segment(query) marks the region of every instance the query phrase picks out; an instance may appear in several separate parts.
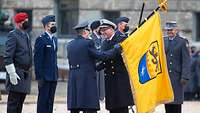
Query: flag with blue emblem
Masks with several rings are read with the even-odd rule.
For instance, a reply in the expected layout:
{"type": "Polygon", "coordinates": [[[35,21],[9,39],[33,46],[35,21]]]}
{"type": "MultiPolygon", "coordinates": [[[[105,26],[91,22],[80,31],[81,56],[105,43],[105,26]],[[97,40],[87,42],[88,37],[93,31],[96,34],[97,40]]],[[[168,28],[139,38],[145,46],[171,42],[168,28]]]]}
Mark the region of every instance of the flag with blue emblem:
{"type": "Polygon", "coordinates": [[[164,48],[164,44],[162,36],[161,25],[160,20],[160,16],[158,12],[155,12],[147,21],[132,34],[124,41],[121,44],[123,51],[122,55],[128,71],[130,77],[132,88],[134,99],[136,105],[137,113],[146,113],[154,110],[154,108],[158,105],[163,103],[167,103],[173,101],[173,92],[171,84],[168,73],[165,53],[164,48]]]}

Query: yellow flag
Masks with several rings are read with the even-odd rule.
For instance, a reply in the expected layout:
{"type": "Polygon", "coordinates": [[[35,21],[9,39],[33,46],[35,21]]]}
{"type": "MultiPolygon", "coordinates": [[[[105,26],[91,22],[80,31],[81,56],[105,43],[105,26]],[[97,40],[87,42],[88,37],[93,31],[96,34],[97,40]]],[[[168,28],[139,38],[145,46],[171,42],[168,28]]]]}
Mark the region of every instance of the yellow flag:
{"type": "Polygon", "coordinates": [[[153,111],[156,106],[160,104],[169,102],[173,101],[173,92],[171,84],[168,73],[166,59],[163,42],[161,26],[160,21],[160,16],[158,12],[155,12],[147,21],[132,34],[125,40],[121,43],[121,45],[123,49],[123,58],[130,76],[131,83],[134,99],[136,105],[137,113],[145,113],[153,111]]]}
{"type": "Polygon", "coordinates": [[[167,0],[158,0],[158,4],[159,4],[162,11],[167,11],[168,7],[167,4],[168,6],[167,0]]]}

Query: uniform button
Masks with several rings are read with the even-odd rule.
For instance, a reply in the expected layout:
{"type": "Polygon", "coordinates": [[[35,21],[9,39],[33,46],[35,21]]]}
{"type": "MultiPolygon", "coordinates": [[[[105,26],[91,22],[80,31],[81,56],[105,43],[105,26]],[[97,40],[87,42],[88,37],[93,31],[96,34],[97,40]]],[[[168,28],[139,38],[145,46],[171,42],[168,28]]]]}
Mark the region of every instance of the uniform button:
{"type": "Polygon", "coordinates": [[[174,55],[170,54],[171,57],[174,55]]]}
{"type": "Polygon", "coordinates": [[[173,71],[169,70],[170,73],[173,71]]]}
{"type": "Polygon", "coordinates": [[[76,66],[79,67],[79,65],[76,66]]]}
{"type": "Polygon", "coordinates": [[[112,72],[113,76],[115,73],[116,72],[112,72]]]}
{"type": "Polygon", "coordinates": [[[114,66],[113,66],[110,68],[114,69],[114,66]]]}
{"type": "Polygon", "coordinates": [[[172,62],[170,62],[170,65],[172,65],[172,62]]]}
{"type": "Polygon", "coordinates": [[[106,76],[108,74],[105,73],[104,75],[106,76]]]}
{"type": "Polygon", "coordinates": [[[105,61],[103,64],[105,65],[105,61]]]}
{"type": "Polygon", "coordinates": [[[111,62],[112,63],[113,63],[112,59],[111,62]]]}

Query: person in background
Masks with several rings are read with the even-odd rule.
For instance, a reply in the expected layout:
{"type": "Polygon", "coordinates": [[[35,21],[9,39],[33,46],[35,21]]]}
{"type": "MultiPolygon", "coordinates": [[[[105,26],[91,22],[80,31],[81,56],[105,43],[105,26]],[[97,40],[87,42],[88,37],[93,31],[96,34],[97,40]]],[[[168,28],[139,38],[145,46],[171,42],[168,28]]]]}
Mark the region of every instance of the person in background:
{"type": "Polygon", "coordinates": [[[125,17],[120,17],[116,19],[116,23],[117,27],[116,31],[116,35],[128,37],[129,25],[128,27],[129,18],[125,17]]]}
{"type": "Polygon", "coordinates": [[[165,105],[165,107],[166,113],[181,113],[182,106],[184,99],[184,90],[183,88],[186,84],[190,77],[189,78],[190,72],[190,65],[191,61],[190,60],[190,56],[189,51],[186,45],[186,40],[179,35],[178,32],[179,31],[178,28],[177,24],[175,21],[171,21],[166,23],[165,28],[167,32],[167,37],[164,37],[165,50],[167,62],[167,64],[169,75],[171,82],[174,94],[174,101],[165,105]]]}
{"type": "Polygon", "coordinates": [[[196,62],[195,69],[196,78],[194,79],[198,79],[195,81],[197,82],[196,85],[194,92],[195,92],[195,99],[200,100],[200,50],[198,50],[195,55],[196,60],[194,61],[196,62]]]}
{"type": "Polygon", "coordinates": [[[6,89],[8,92],[7,109],[7,113],[22,113],[23,104],[27,94],[29,94],[31,89],[31,79],[32,55],[32,51],[30,38],[27,32],[28,28],[30,27],[29,23],[28,14],[26,13],[20,12],[15,15],[13,19],[15,23],[15,29],[9,32],[6,43],[5,50],[4,59],[5,67],[7,72],[6,83],[6,89]]]}
{"type": "Polygon", "coordinates": [[[57,30],[55,19],[55,16],[53,15],[47,15],[49,16],[45,16],[42,20],[42,22],[44,29],[44,33],[39,36],[36,40],[34,48],[34,62],[36,79],[38,82],[38,92],[37,109],[37,113],[53,113],[54,97],[56,89],[58,77],[57,57],[57,38],[53,35],[57,30]]]}
{"type": "MultiPolygon", "coordinates": [[[[98,30],[98,29],[100,25],[100,21],[98,20],[93,21],[90,25],[91,33],[91,34],[90,36],[94,42],[95,46],[97,50],[101,51],[101,47],[103,40],[103,38],[99,35],[98,30]]],[[[103,70],[95,73],[97,73],[97,85],[99,93],[99,98],[102,102],[104,100],[105,96],[105,85],[104,78],[104,74],[103,70]]],[[[97,65],[100,63],[102,62],[97,62],[97,65]]]]}
{"type": "Polygon", "coordinates": [[[188,82],[184,88],[184,100],[193,100],[195,97],[195,92],[194,94],[195,87],[197,83],[196,78],[195,80],[195,75],[194,71],[195,67],[194,69],[195,63],[194,64],[195,60],[193,56],[194,52],[193,54],[194,51],[192,51],[192,46],[191,48],[189,42],[186,38],[185,41],[186,39],[186,45],[190,54],[191,60],[190,64],[191,63],[190,67],[191,65],[190,70],[190,76],[188,82]]]}

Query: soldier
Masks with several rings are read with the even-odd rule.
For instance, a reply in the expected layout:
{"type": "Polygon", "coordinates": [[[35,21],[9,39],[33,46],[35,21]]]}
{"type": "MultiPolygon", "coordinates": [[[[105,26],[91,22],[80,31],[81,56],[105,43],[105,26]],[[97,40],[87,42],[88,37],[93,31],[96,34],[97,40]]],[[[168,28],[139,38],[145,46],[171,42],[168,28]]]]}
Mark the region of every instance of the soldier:
{"type": "Polygon", "coordinates": [[[168,70],[174,94],[174,101],[168,104],[165,104],[165,107],[166,113],[181,113],[181,105],[183,104],[184,96],[184,91],[183,87],[186,83],[188,80],[190,73],[190,57],[189,52],[186,45],[186,40],[178,35],[178,28],[176,22],[172,21],[169,22],[167,22],[165,28],[167,31],[167,37],[164,37],[165,45],[165,49],[167,61],[168,70]]]}
{"type": "Polygon", "coordinates": [[[119,35],[125,36],[128,37],[127,31],[128,33],[129,29],[129,25],[128,27],[129,18],[125,17],[120,17],[116,19],[116,23],[117,27],[116,34],[119,35]]]}
{"type": "Polygon", "coordinates": [[[5,56],[4,54],[5,67],[7,72],[6,83],[6,88],[9,93],[8,95],[7,108],[7,113],[21,113],[22,111],[23,103],[27,94],[30,93],[31,80],[30,69],[32,65],[32,51],[30,38],[27,32],[26,32],[29,27],[29,23],[28,16],[26,13],[19,13],[14,16],[14,20],[16,28],[10,32],[9,32],[6,43],[5,56]]]}
{"type": "Polygon", "coordinates": [[[54,15],[48,15],[43,18],[42,21],[44,28],[45,32],[40,36],[37,38],[35,43],[34,50],[34,62],[35,70],[36,80],[38,80],[38,92],[39,90],[37,105],[37,113],[53,113],[53,108],[55,91],[56,89],[58,76],[57,57],[57,38],[53,35],[56,31],[57,30],[56,26],[55,17],[54,15]]]}
{"type": "MultiPolygon", "coordinates": [[[[100,21],[98,20],[94,21],[93,21],[90,26],[90,28],[92,32],[92,34],[90,36],[94,42],[95,44],[96,49],[100,51],[101,51],[101,47],[103,40],[103,38],[99,35],[98,30],[99,25],[100,27],[100,21]]],[[[105,85],[104,78],[104,74],[103,70],[98,72],[97,73],[97,83],[99,94],[99,98],[102,102],[104,100],[105,96],[105,85]]],[[[101,63],[102,62],[97,62],[97,64],[101,63]]]]}
{"type": "Polygon", "coordinates": [[[67,52],[70,70],[69,69],[68,87],[67,102],[68,108],[71,112],[72,113],[78,113],[83,110],[83,113],[96,113],[98,112],[96,111],[100,109],[99,102],[99,98],[97,89],[97,85],[96,81],[97,77],[95,67],[95,63],[96,59],[102,59],[100,60],[111,58],[118,54],[120,47],[115,45],[114,49],[104,52],[100,52],[95,48],[94,43],[91,39],[88,39],[88,38],[90,31],[88,27],[88,22],[83,22],[74,27],[74,28],[77,32],[77,37],[68,44],[67,48],[67,52]]]}
{"type": "MultiPolygon", "coordinates": [[[[134,105],[133,104],[133,99],[130,85],[129,80],[129,76],[123,61],[121,54],[119,52],[114,58],[106,60],[106,61],[99,66],[98,65],[98,70],[101,70],[99,69],[104,68],[105,78],[105,91],[106,109],[107,109],[111,112],[109,113],[128,113],[128,106],[134,105]]],[[[107,19],[104,19],[100,20],[101,24],[99,29],[101,34],[107,39],[103,42],[102,49],[103,50],[108,50],[112,48],[115,44],[119,43],[125,39],[126,39],[126,36],[122,36],[122,34],[119,38],[119,35],[114,33],[116,32],[113,30],[116,29],[116,25],[110,21],[106,20],[107,19]]]]}

